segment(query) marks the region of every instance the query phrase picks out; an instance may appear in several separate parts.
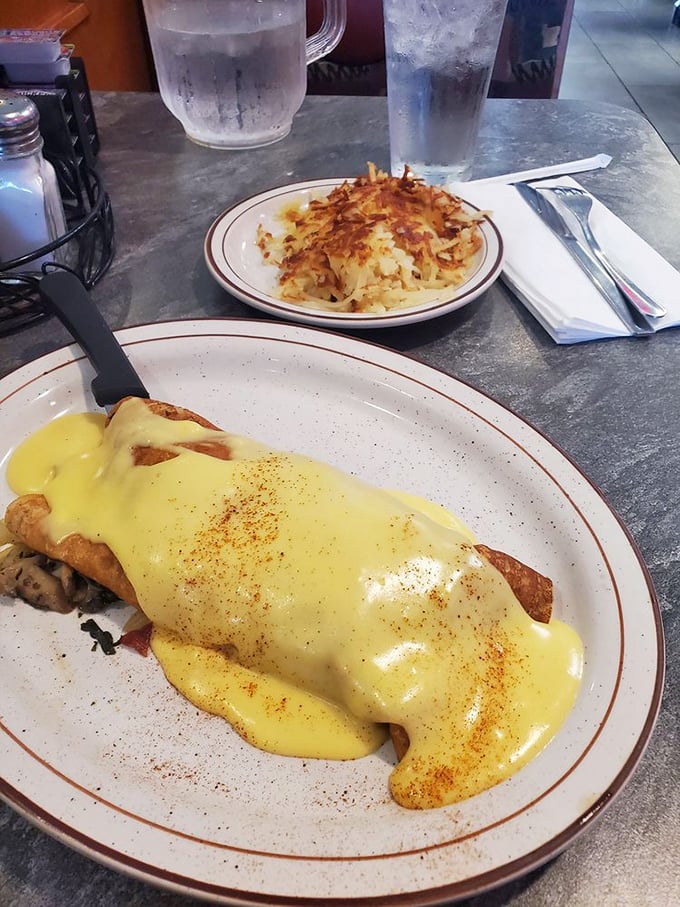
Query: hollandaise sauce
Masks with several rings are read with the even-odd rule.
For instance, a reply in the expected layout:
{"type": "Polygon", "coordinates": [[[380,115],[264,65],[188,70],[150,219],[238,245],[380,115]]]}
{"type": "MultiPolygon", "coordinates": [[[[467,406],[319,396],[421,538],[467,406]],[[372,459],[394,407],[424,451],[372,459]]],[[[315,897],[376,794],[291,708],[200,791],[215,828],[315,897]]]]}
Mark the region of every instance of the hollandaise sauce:
{"type": "Polygon", "coordinates": [[[268,751],[286,755],[340,759],[363,757],[384,742],[388,722],[405,728],[411,747],[389,776],[392,794],[403,807],[430,808],[461,801],[509,777],[547,745],[575,702],[582,670],[582,644],[574,630],[557,620],[541,625],[527,615],[501,574],[476,551],[471,534],[452,514],[411,496],[380,490],[306,456],[276,451],[248,439],[157,416],[140,400],[125,400],[108,426],[92,415],[62,417],[32,436],[11,458],[7,478],[16,494],[43,493],[51,508],[43,529],[55,542],[73,532],[109,546],[122,565],[143,610],[154,626],[152,647],[170,682],[198,707],[224,716],[245,739],[268,751]],[[180,445],[218,439],[228,446],[230,459],[217,459],[180,445]],[[134,465],[133,451],[139,447],[162,448],[174,456],[154,465],[134,465]]]}

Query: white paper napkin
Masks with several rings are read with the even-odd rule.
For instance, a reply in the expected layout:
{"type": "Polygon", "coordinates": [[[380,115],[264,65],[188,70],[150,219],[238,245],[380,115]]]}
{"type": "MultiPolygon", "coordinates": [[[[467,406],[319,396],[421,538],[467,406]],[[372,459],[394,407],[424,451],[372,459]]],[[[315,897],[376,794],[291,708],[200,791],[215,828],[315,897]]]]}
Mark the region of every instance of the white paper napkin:
{"type": "MultiPolygon", "coordinates": [[[[502,235],[505,253],[502,279],[540,322],[557,343],[573,343],[602,338],[630,336],[630,332],[604,300],[586,275],[548,228],[511,185],[470,182],[459,187],[461,196],[483,209],[489,210],[502,235]]],[[[656,301],[666,308],[668,315],[651,321],[655,330],[680,325],[680,273],[636,233],[596,199],[591,214],[591,226],[607,255],[656,301]]],[[[540,186],[561,185],[580,186],[570,176],[541,181],[540,186]]]]}

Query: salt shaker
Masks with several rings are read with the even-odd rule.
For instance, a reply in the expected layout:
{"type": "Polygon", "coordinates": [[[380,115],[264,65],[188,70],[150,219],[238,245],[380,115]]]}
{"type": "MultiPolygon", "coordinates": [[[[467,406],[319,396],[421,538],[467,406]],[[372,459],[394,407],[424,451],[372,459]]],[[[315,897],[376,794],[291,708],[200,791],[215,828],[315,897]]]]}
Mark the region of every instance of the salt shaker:
{"type": "MultiPolygon", "coordinates": [[[[64,211],[54,168],[42,155],[43,140],[39,130],[39,115],[37,107],[30,98],[14,93],[0,92],[0,274],[3,263],[28,254],[63,235],[66,231],[64,211]]],[[[39,270],[44,261],[54,261],[55,255],[53,251],[22,266],[16,270],[39,270]]]]}

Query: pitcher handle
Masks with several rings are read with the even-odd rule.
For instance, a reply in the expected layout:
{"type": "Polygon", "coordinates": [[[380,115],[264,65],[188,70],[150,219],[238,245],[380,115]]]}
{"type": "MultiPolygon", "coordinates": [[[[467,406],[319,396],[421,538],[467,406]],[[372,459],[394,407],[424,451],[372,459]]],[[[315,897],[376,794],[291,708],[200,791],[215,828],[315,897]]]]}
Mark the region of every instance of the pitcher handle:
{"type": "Polygon", "coordinates": [[[342,37],[346,24],[346,0],[324,0],[324,14],[320,29],[306,40],[306,64],[312,63],[331,52],[337,45],[342,37]]]}

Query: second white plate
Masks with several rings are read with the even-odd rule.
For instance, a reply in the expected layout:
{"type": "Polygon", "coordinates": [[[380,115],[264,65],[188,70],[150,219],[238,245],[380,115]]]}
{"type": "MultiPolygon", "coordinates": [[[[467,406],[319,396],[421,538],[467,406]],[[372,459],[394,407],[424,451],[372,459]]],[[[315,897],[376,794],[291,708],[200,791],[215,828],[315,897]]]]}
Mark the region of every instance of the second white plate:
{"type": "MultiPolygon", "coordinates": [[[[311,200],[329,194],[335,186],[342,185],[343,179],[326,179],[299,183],[270,190],[247,199],[221,213],[209,229],[204,246],[205,259],[214,278],[228,291],[249,305],[274,315],[296,321],[323,326],[361,329],[391,327],[426,320],[446,314],[471,302],[484,292],[499,277],[503,261],[503,243],[498,229],[488,217],[481,223],[482,245],[470,274],[462,284],[444,290],[439,298],[418,306],[381,313],[338,313],[306,308],[281,300],[277,295],[278,268],[265,262],[255,241],[258,224],[273,233],[281,231],[275,215],[284,207],[293,204],[308,204],[311,200]]],[[[465,202],[465,209],[473,213],[480,209],[465,202]]]]}

